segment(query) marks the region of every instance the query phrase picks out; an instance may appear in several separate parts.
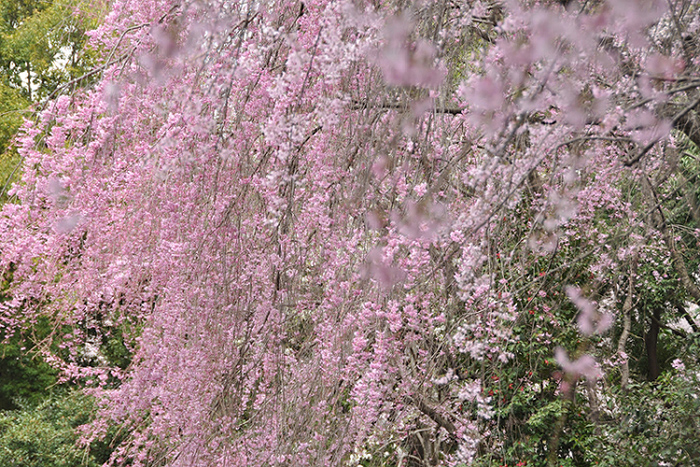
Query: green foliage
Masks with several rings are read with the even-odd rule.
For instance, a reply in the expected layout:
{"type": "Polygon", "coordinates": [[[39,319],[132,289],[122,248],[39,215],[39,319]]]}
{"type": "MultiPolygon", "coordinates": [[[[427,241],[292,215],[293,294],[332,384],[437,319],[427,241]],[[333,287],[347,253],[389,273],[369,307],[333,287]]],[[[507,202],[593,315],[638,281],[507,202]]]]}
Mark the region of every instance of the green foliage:
{"type": "Polygon", "coordinates": [[[49,390],[56,382],[56,375],[53,369],[39,358],[32,358],[24,348],[19,340],[15,339],[14,341],[3,345],[1,350],[4,354],[0,360],[0,410],[8,410],[18,408],[16,401],[20,400],[31,405],[37,404],[49,395],[49,390]]]}
{"type": "Polygon", "coordinates": [[[698,398],[698,382],[695,376],[666,372],[653,384],[648,382],[632,384],[627,392],[616,395],[618,405],[616,418],[602,427],[597,446],[598,466],[659,466],[663,465],[686,466],[700,465],[700,446],[697,441],[700,437],[700,398],[698,398]]]}
{"type": "Polygon", "coordinates": [[[122,329],[116,328],[112,332],[103,337],[101,349],[106,359],[112,364],[122,369],[126,369],[131,362],[133,356],[125,344],[122,329]]]}
{"type": "Polygon", "coordinates": [[[21,1],[11,0],[0,0],[0,72],[4,85],[16,90],[29,102],[35,102],[43,100],[61,85],[83,74],[91,65],[90,55],[83,53],[84,35],[85,29],[91,27],[91,20],[83,14],[76,14],[77,0],[56,0],[50,1],[28,0],[21,1]]]}
{"type": "MultiPolygon", "coordinates": [[[[25,116],[31,115],[31,105],[46,99],[61,86],[74,81],[92,66],[91,54],[84,50],[85,37],[84,32],[95,25],[95,19],[75,9],[80,3],[82,12],[91,11],[84,0],[0,0],[0,203],[7,202],[6,189],[18,179],[20,158],[11,143],[25,116]]],[[[74,447],[76,437],[73,428],[89,421],[92,409],[89,400],[76,394],[60,397],[55,394],[56,371],[28,350],[48,331],[38,323],[33,331],[34,336],[14,336],[0,346],[0,410],[6,411],[0,417],[0,466],[69,466],[81,465],[84,455],[74,447]]],[[[12,278],[4,277],[0,292],[6,290],[12,278]]],[[[90,457],[86,465],[97,465],[90,457]]],[[[87,84],[75,81],[75,86],[87,84]]]]}
{"type": "MultiPolygon", "coordinates": [[[[22,116],[21,109],[25,109],[29,106],[29,102],[22,94],[20,90],[9,86],[5,83],[0,83],[0,148],[6,148],[22,122],[22,116]]],[[[3,157],[2,163],[3,163],[2,171],[4,174],[7,169],[4,166],[5,161],[3,157]]]]}
{"type": "Polygon", "coordinates": [[[25,405],[22,410],[0,412],[0,465],[10,467],[56,467],[99,466],[108,459],[110,451],[107,445],[95,443],[88,448],[78,446],[79,433],[76,428],[93,420],[95,409],[94,401],[88,396],[82,394],[77,390],[60,395],[53,395],[37,406],[25,405]]]}
{"type": "MultiPolygon", "coordinates": [[[[56,384],[56,371],[35,354],[26,349],[31,348],[51,331],[51,327],[46,320],[41,320],[34,325],[31,336],[17,334],[10,336],[0,331],[0,410],[9,410],[18,408],[15,400],[21,400],[32,405],[36,405],[49,395],[50,388],[56,384]]],[[[7,273],[0,281],[0,302],[4,300],[4,295],[9,287],[12,280],[12,273],[7,273]]]]}
{"type": "MultiPolygon", "coordinates": [[[[82,0],[0,0],[0,203],[7,202],[6,191],[10,184],[17,180],[21,160],[15,149],[10,146],[11,141],[23,121],[23,116],[32,104],[48,97],[60,86],[82,75],[91,65],[92,60],[89,53],[84,52],[85,30],[94,26],[95,20],[82,13],[78,13],[77,6],[81,4],[81,11],[90,11],[82,0]]],[[[46,364],[28,353],[24,347],[31,348],[35,339],[26,340],[18,336],[0,346],[0,410],[16,409],[15,400],[22,400],[31,405],[36,405],[47,396],[49,387],[55,384],[56,379],[55,372],[46,364]]],[[[7,288],[11,279],[5,278],[1,291],[7,288]]],[[[41,334],[40,325],[33,332],[41,334]]]]}
{"type": "Polygon", "coordinates": [[[11,141],[22,123],[24,117],[30,116],[30,105],[42,102],[60,87],[69,83],[74,83],[72,89],[88,83],[75,80],[92,67],[93,54],[84,48],[85,40],[84,32],[95,26],[95,19],[82,12],[91,11],[84,0],[0,0],[0,187],[0,203],[6,202],[5,187],[17,180],[19,157],[10,146],[11,141]],[[80,10],[75,9],[80,4],[80,10]]]}

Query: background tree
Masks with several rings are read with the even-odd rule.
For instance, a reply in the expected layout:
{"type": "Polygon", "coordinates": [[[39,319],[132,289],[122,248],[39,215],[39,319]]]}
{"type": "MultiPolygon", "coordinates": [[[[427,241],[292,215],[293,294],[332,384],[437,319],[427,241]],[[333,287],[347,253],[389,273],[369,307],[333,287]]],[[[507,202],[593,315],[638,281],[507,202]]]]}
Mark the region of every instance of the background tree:
{"type": "MultiPolygon", "coordinates": [[[[7,190],[13,180],[18,180],[20,157],[10,143],[25,118],[31,118],[33,112],[45,102],[47,97],[62,85],[68,93],[89,80],[76,81],[90,66],[90,55],[82,48],[85,41],[84,31],[95,24],[94,3],[91,9],[77,10],[78,1],[2,1],[0,8],[0,202],[7,202],[7,190]]],[[[76,427],[94,418],[90,398],[73,392],[74,388],[56,389],[57,372],[35,354],[33,346],[51,332],[46,320],[41,320],[17,334],[6,328],[0,330],[3,339],[0,351],[0,464],[17,466],[39,466],[78,465],[84,460],[91,465],[102,464],[110,454],[106,447],[94,446],[97,453],[89,454],[75,445],[79,436],[76,427]]],[[[7,289],[12,280],[12,271],[5,271],[0,287],[0,301],[5,301],[7,289]]]]}
{"type": "Polygon", "coordinates": [[[80,435],[79,427],[94,420],[94,399],[77,391],[63,392],[58,391],[37,404],[25,404],[21,410],[3,411],[0,416],[0,460],[4,465],[16,467],[73,467],[77,466],[96,467],[107,460],[111,451],[105,443],[97,443],[87,447],[78,446],[80,435]]]}
{"type": "MultiPolygon", "coordinates": [[[[10,143],[25,117],[31,116],[32,105],[39,105],[60,86],[73,82],[65,91],[70,92],[82,83],[72,81],[83,75],[90,66],[90,56],[83,48],[85,40],[85,30],[95,25],[94,9],[78,10],[79,2],[59,0],[54,2],[38,1],[0,1],[0,153],[0,165],[1,201],[5,201],[8,188],[13,180],[17,179],[20,157],[10,143]]],[[[2,359],[0,363],[0,408],[5,410],[16,408],[13,399],[18,398],[36,403],[44,396],[47,388],[55,383],[55,377],[43,361],[35,360],[24,348],[32,346],[25,341],[25,336],[15,336],[2,349],[2,359]]],[[[40,336],[46,333],[45,329],[39,330],[40,326],[31,333],[40,336]]],[[[7,288],[7,281],[3,281],[2,291],[7,288]]]]}
{"type": "MultiPolygon", "coordinates": [[[[0,5],[0,154],[0,171],[3,188],[11,175],[15,174],[19,158],[13,150],[8,150],[11,141],[25,117],[31,117],[31,105],[41,103],[61,86],[71,83],[63,92],[69,92],[86,83],[76,80],[91,68],[91,54],[84,49],[85,31],[94,27],[99,8],[98,4],[74,0],[41,1],[36,0],[1,0],[0,5]]],[[[1,192],[4,199],[6,188],[1,192]]]]}

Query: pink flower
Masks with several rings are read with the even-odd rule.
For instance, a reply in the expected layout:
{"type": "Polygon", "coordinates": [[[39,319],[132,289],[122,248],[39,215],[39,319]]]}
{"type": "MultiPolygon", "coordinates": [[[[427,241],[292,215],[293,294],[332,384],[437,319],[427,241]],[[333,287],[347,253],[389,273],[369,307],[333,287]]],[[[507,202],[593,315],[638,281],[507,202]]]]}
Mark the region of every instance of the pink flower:
{"type": "Polygon", "coordinates": [[[577,321],[580,331],[586,335],[591,335],[595,333],[600,334],[606,331],[613,324],[613,316],[608,313],[598,313],[596,303],[589,300],[583,297],[579,288],[572,286],[567,286],[565,290],[568,297],[580,311],[577,321]]]}
{"type": "Polygon", "coordinates": [[[565,372],[575,377],[582,376],[592,380],[596,380],[602,376],[601,372],[596,361],[591,355],[585,355],[574,361],[569,360],[566,351],[560,347],[555,348],[555,358],[565,372]]]}

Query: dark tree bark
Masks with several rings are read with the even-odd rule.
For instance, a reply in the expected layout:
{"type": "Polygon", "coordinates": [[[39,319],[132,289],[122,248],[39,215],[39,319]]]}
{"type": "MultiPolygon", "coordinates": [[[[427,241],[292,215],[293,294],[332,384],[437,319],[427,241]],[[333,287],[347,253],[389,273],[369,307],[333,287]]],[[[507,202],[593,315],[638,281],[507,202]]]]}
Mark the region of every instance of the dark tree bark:
{"type": "Polygon", "coordinates": [[[653,312],[653,317],[651,320],[649,329],[645,336],[645,343],[647,352],[648,364],[648,377],[649,381],[653,381],[657,379],[660,373],[660,370],[658,356],[658,338],[660,327],[661,310],[657,308],[653,312]]]}

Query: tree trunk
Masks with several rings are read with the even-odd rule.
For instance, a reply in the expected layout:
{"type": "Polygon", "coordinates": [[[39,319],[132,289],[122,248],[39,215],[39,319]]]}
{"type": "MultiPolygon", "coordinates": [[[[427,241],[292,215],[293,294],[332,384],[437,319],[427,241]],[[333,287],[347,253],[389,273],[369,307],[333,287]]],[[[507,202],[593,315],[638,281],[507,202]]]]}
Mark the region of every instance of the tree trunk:
{"type": "Polygon", "coordinates": [[[618,342],[617,352],[620,357],[624,358],[623,362],[621,365],[621,385],[622,389],[626,389],[629,379],[629,362],[626,353],[626,343],[630,333],[631,323],[631,312],[633,305],[634,283],[634,276],[636,275],[637,267],[636,256],[632,261],[629,273],[627,295],[623,304],[622,314],[623,316],[623,330],[618,342]]]}
{"type": "Polygon", "coordinates": [[[660,322],[661,312],[658,308],[653,311],[653,317],[650,323],[649,331],[646,334],[645,339],[648,361],[648,377],[649,381],[653,381],[657,379],[660,373],[658,357],[658,336],[660,328],[660,322]]]}

